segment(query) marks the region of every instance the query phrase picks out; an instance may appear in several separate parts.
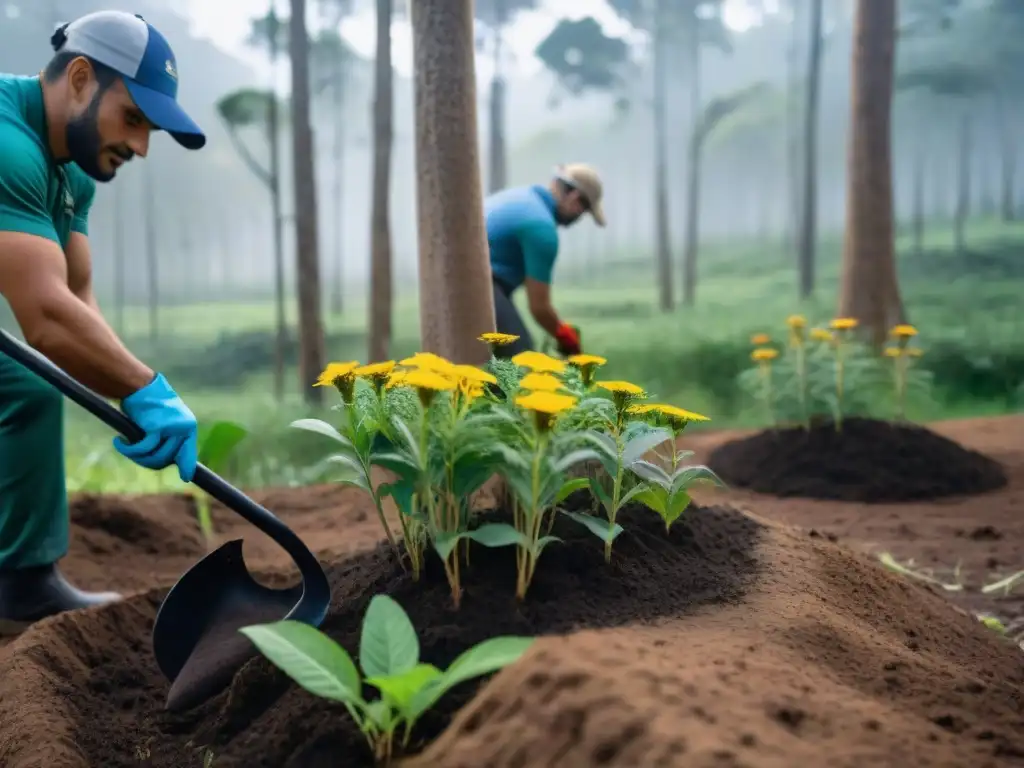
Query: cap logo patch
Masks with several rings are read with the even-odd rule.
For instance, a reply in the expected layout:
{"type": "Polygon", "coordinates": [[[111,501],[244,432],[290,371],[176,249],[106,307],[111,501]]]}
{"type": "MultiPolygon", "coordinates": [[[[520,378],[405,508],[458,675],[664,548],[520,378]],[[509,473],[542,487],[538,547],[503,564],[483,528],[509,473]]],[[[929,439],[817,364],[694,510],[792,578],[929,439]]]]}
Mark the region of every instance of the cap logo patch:
{"type": "Polygon", "coordinates": [[[177,75],[174,63],[170,60],[165,61],[165,70],[168,75],[173,79],[177,80],[177,75]]]}

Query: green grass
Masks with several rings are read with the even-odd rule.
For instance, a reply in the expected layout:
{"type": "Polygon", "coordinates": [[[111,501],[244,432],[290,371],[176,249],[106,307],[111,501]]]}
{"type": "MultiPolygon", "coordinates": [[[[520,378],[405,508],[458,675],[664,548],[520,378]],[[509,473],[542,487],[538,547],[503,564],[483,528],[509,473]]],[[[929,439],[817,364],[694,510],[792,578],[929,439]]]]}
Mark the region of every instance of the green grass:
{"type": "MultiPolygon", "coordinates": [[[[587,350],[609,357],[606,376],[634,380],[665,400],[713,417],[709,428],[761,425],[760,413],[735,388],[735,375],[747,366],[748,337],[758,330],[781,334],[784,317],[798,311],[814,322],[826,322],[836,309],[841,243],[834,237],[822,240],[816,296],[805,304],[796,301],[796,272],[780,245],[751,241],[707,244],[702,248],[697,306],[659,313],[654,269],[649,254],[634,252],[611,253],[585,263],[573,256],[560,265],[554,293],[556,305],[567,320],[581,325],[587,350]]],[[[936,225],[926,232],[924,255],[912,256],[908,236],[899,237],[901,289],[912,322],[920,328],[926,364],[937,373],[935,402],[918,404],[910,416],[920,420],[1003,413],[1024,405],[1016,389],[1024,380],[1024,314],[1020,310],[1024,286],[1024,226],[974,220],[968,230],[969,253],[961,260],[952,253],[952,229],[936,225]]],[[[284,405],[272,402],[270,364],[273,354],[273,306],[269,303],[219,303],[161,309],[160,320],[164,341],[154,347],[147,339],[147,311],[130,307],[125,314],[130,346],[154,366],[166,372],[201,420],[233,419],[251,431],[227,475],[246,486],[304,483],[322,445],[287,429],[290,420],[311,414],[301,401],[296,370],[289,368],[288,381],[294,384],[284,405]]],[[[134,491],[182,490],[173,469],[159,474],[138,469],[112,451],[109,430],[70,405],[67,443],[69,484],[73,490],[134,491]]],[[[359,359],[365,354],[365,304],[350,301],[342,318],[326,316],[330,360],[359,359]]],[[[418,348],[418,303],[414,295],[396,297],[394,353],[398,358],[418,348]]]]}

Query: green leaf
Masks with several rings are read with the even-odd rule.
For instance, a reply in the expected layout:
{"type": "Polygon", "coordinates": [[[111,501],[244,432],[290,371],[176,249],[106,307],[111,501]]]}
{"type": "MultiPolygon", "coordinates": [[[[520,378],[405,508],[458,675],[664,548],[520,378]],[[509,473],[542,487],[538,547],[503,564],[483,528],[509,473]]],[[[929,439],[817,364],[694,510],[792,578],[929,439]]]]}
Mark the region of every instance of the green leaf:
{"type": "Polygon", "coordinates": [[[655,487],[648,487],[636,495],[636,500],[656,513],[664,519],[667,513],[666,503],[667,499],[667,492],[656,485],[655,487]]]}
{"type": "Polygon", "coordinates": [[[404,717],[409,710],[413,697],[428,684],[442,675],[441,671],[436,666],[420,663],[411,669],[399,675],[384,677],[373,677],[367,678],[366,682],[379,690],[390,706],[398,710],[404,717]]]}
{"type": "Polygon", "coordinates": [[[431,538],[432,544],[439,557],[444,561],[447,560],[458,543],[466,536],[465,532],[459,533],[454,533],[446,531],[435,531],[431,538]]]}
{"type": "Polygon", "coordinates": [[[403,478],[414,478],[419,474],[420,468],[415,462],[412,457],[405,453],[390,451],[387,452],[375,453],[371,455],[371,464],[382,467],[391,471],[403,478]]]}
{"type": "Polygon", "coordinates": [[[378,493],[381,499],[390,496],[394,501],[401,514],[408,516],[412,516],[413,512],[413,499],[415,492],[415,484],[410,480],[403,480],[392,483],[381,484],[378,488],[378,493]]]}
{"type": "Polygon", "coordinates": [[[554,471],[561,473],[566,471],[579,464],[588,461],[601,461],[601,455],[594,450],[590,449],[581,449],[569,453],[555,461],[553,467],[554,471]]]}
{"type": "Polygon", "coordinates": [[[591,490],[594,496],[604,508],[607,511],[611,509],[611,498],[600,482],[600,478],[594,477],[587,478],[591,490]]]}
{"type": "Polygon", "coordinates": [[[407,614],[395,600],[386,595],[375,595],[371,600],[363,621],[359,654],[361,666],[366,677],[389,677],[402,674],[412,669],[419,661],[419,644],[416,632],[407,614]]]}
{"type": "Polygon", "coordinates": [[[332,464],[340,465],[349,471],[352,475],[352,479],[345,478],[345,481],[358,486],[369,491],[369,480],[363,467],[355,457],[342,453],[336,453],[328,457],[326,462],[332,464]]]}
{"type": "Polygon", "coordinates": [[[623,448],[622,461],[624,465],[628,466],[641,459],[651,450],[668,440],[673,440],[673,433],[666,429],[660,428],[641,434],[630,440],[623,448]]]}
{"type": "Polygon", "coordinates": [[[467,533],[466,536],[484,546],[491,548],[497,548],[514,545],[527,545],[527,537],[513,526],[506,523],[487,523],[476,529],[467,533]]]}
{"type": "Polygon", "coordinates": [[[709,483],[723,488],[726,484],[708,467],[704,465],[695,465],[693,466],[680,467],[673,476],[672,491],[674,493],[680,490],[685,490],[698,483],[709,483]]]}
{"type": "Polygon", "coordinates": [[[319,434],[329,438],[355,451],[355,447],[349,439],[343,435],[334,427],[323,420],[307,418],[293,421],[290,426],[299,429],[319,434]]]}
{"type": "Polygon", "coordinates": [[[562,542],[562,538],[553,535],[550,535],[539,538],[536,544],[534,555],[538,557],[549,544],[562,542]]]}
{"type": "Polygon", "coordinates": [[[581,477],[568,480],[564,482],[555,495],[553,503],[558,504],[564,501],[570,496],[577,491],[589,488],[590,482],[590,477],[581,477]]]}
{"type": "Polygon", "coordinates": [[[665,512],[662,516],[667,526],[671,526],[683,513],[691,503],[691,497],[686,491],[677,491],[668,498],[665,512]]]}
{"type": "Polygon", "coordinates": [[[508,636],[489,639],[467,650],[456,659],[440,677],[427,685],[414,696],[411,704],[409,720],[414,720],[436,703],[448,690],[467,680],[494,672],[518,661],[534,642],[533,638],[508,636]]]}
{"type": "Polygon", "coordinates": [[[622,526],[617,523],[611,527],[606,520],[590,515],[562,510],[561,512],[586,528],[603,542],[614,541],[624,530],[622,526]]]}
{"type": "Polygon", "coordinates": [[[598,449],[600,453],[609,458],[617,459],[618,451],[615,441],[611,436],[596,430],[588,430],[582,434],[582,437],[598,449]]]}
{"type": "Polygon", "coordinates": [[[672,478],[660,467],[650,462],[640,459],[629,464],[629,469],[643,480],[655,483],[663,488],[667,490],[672,486],[672,478]]]}
{"type": "Polygon", "coordinates": [[[390,705],[382,698],[367,704],[364,710],[367,720],[373,725],[370,727],[378,732],[387,732],[391,729],[394,719],[394,713],[390,705]]]}
{"type": "Polygon", "coordinates": [[[349,654],[339,645],[317,629],[307,624],[289,620],[268,624],[243,627],[239,631],[249,639],[265,657],[292,679],[298,685],[314,695],[349,704],[362,703],[359,674],[349,654]]]}
{"type": "Polygon", "coordinates": [[[215,472],[221,472],[225,463],[235,448],[248,434],[244,427],[234,422],[228,421],[220,421],[213,424],[201,439],[198,454],[199,461],[215,472]]]}
{"type": "Polygon", "coordinates": [[[410,429],[404,421],[398,417],[394,417],[392,421],[394,425],[406,443],[406,448],[416,466],[423,466],[423,457],[421,457],[418,443],[410,429]]]}
{"type": "Polygon", "coordinates": [[[639,494],[649,487],[649,486],[643,483],[638,483],[623,494],[622,495],[619,500],[619,510],[624,507],[639,494]]]}

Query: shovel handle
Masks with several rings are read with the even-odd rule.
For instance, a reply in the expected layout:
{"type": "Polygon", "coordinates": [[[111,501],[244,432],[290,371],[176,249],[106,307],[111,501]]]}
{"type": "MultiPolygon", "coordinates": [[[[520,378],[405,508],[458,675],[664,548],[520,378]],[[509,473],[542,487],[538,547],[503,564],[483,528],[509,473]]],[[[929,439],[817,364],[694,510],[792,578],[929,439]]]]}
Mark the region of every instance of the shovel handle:
{"type": "MultiPolygon", "coordinates": [[[[0,351],[51,385],[65,396],[105,423],[132,443],[137,442],[145,436],[144,431],[123,413],[97,394],[67,374],[47,358],[3,329],[0,329],[0,351]]],[[[196,469],[192,483],[260,529],[284,548],[301,568],[305,568],[311,558],[316,568],[320,565],[298,537],[272,513],[254,501],[200,462],[196,469]]]]}

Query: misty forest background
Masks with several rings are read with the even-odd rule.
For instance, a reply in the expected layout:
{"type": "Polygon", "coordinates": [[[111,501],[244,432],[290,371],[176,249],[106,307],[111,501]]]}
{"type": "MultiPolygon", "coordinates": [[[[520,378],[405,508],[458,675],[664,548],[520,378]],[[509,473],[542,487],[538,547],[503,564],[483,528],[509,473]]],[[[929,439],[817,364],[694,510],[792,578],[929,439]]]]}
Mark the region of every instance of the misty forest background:
{"type": "MultiPolygon", "coordinates": [[[[475,0],[476,92],[456,96],[476,112],[482,190],[546,181],[557,163],[580,161],[596,164],[605,179],[608,228],[598,230],[588,218],[564,232],[553,294],[560,313],[583,329],[586,350],[609,356],[615,377],[636,380],[667,400],[712,416],[712,427],[752,424],[762,417],[735,382],[749,363],[750,333],[780,330],[786,315],[799,312],[820,323],[839,312],[853,313],[876,334],[900,318],[917,324],[936,386],[912,415],[927,418],[1018,410],[1024,405],[1024,177],[1018,172],[1024,91],[1024,2],[1005,0],[749,0],[761,22],[740,33],[723,24],[723,0],[578,0],[579,12],[609,6],[621,22],[611,31],[589,16],[559,19],[534,54],[544,66],[526,76],[508,52],[517,17],[544,5],[542,0],[475,0]]],[[[458,286],[420,280],[417,201],[416,82],[391,67],[390,23],[411,18],[405,0],[283,0],[253,23],[249,44],[274,66],[274,84],[208,41],[193,37],[185,13],[160,0],[8,0],[0,5],[0,70],[28,74],[43,68],[54,23],[110,7],[142,14],[168,37],[177,53],[183,103],[209,134],[205,151],[187,154],[160,135],[146,161],[128,164],[114,184],[100,185],[90,223],[97,293],[105,314],[139,356],[166,373],[203,420],[235,419],[250,431],[237,471],[247,484],[303,482],[309,447],[287,432],[288,421],[330,404],[309,382],[327,360],[394,358],[420,348],[421,305],[451,309],[474,299],[458,286]],[[359,57],[338,32],[345,17],[370,9],[378,13],[377,57],[359,57]]],[[[110,468],[108,434],[71,408],[68,447],[75,487],[126,487],[132,468],[110,468]]],[[[440,0],[409,0],[418,62],[458,40],[434,40],[425,13],[440,0]]],[[[446,79],[444,55],[420,81],[424,98],[462,81],[446,79]]]]}

